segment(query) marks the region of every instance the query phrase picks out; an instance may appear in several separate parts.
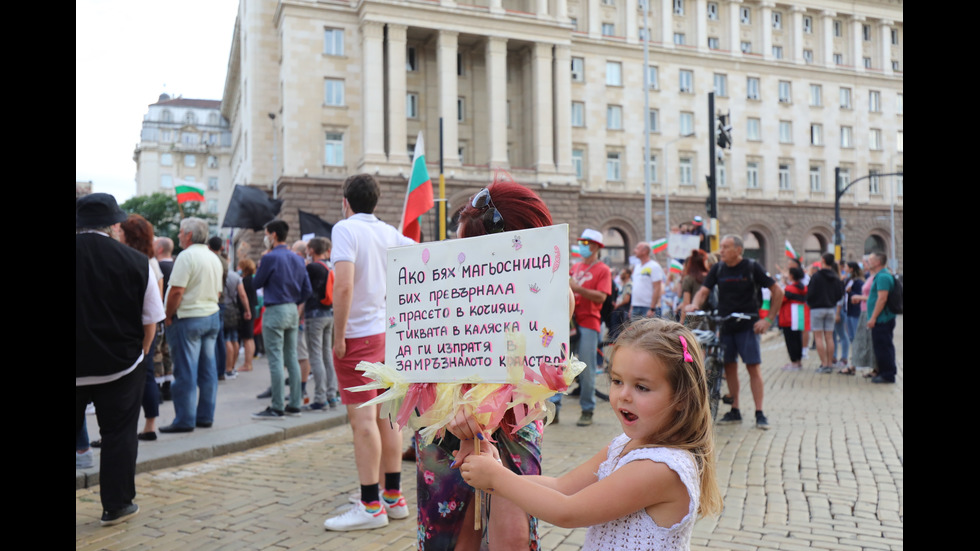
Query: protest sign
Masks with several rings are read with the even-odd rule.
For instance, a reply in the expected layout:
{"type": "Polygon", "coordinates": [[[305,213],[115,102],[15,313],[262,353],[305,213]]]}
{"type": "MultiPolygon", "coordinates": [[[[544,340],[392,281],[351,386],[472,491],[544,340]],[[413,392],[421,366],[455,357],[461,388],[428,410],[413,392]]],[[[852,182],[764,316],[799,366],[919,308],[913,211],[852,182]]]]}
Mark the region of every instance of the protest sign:
{"type": "Polygon", "coordinates": [[[477,382],[503,383],[508,381],[508,368],[515,361],[536,372],[542,363],[557,365],[568,360],[569,319],[568,254],[568,224],[395,248],[388,250],[386,313],[387,321],[385,363],[409,383],[477,382]]]}
{"type": "Polygon", "coordinates": [[[668,256],[671,258],[685,259],[689,257],[692,251],[700,247],[700,236],[696,235],[682,234],[670,234],[668,237],[668,256]]]}

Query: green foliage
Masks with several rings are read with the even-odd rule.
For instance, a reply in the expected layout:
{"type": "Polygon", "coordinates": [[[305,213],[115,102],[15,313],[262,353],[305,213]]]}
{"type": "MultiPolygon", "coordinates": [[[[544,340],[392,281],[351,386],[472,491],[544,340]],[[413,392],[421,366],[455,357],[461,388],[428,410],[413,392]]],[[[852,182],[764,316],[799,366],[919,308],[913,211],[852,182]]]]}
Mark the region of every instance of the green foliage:
{"type": "Polygon", "coordinates": [[[213,224],[218,220],[215,215],[202,212],[203,203],[191,202],[179,205],[175,197],[159,192],[147,196],[139,196],[133,197],[122,204],[121,208],[127,213],[134,213],[139,214],[145,218],[153,225],[156,236],[163,236],[170,237],[174,242],[176,248],[180,248],[177,236],[181,218],[181,206],[183,210],[183,217],[199,217],[213,224]]]}

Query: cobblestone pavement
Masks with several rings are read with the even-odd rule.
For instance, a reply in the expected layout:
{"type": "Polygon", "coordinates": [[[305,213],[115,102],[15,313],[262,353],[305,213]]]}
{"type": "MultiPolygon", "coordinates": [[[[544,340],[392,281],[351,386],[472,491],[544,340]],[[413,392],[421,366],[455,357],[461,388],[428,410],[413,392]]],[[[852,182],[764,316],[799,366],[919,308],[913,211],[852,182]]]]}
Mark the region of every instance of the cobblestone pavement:
{"type": "MultiPolygon", "coordinates": [[[[902,321],[895,332],[900,367],[897,385],[874,385],[861,376],[817,375],[812,368],[796,373],[778,370],[787,361],[782,339],[770,336],[763,343],[766,410],[773,428],[767,432],[755,429],[749,418],[740,426],[716,427],[719,477],[726,509],[719,517],[699,520],[693,539],[693,549],[826,549],[831,550],[902,549],[904,533],[902,321]]],[[[346,507],[348,498],[357,488],[349,427],[343,425],[271,445],[138,475],[136,481],[141,514],[124,525],[100,528],[98,487],[76,489],[76,549],[340,549],[346,550],[415,549],[416,526],[412,520],[393,521],[384,529],[346,533],[325,532],[322,521],[346,507]]],[[[608,406],[597,408],[594,426],[582,428],[573,425],[578,409],[574,400],[566,400],[562,424],[547,428],[543,453],[545,474],[560,475],[601,449],[620,429],[608,406]]],[[[541,549],[567,551],[580,549],[586,529],[564,529],[541,523],[541,549]]],[[[415,492],[414,470],[407,464],[403,470],[404,491],[410,496],[415,492]]],[[[742,404],[751,404],[747,377],[742,369],[742,404]]]]}

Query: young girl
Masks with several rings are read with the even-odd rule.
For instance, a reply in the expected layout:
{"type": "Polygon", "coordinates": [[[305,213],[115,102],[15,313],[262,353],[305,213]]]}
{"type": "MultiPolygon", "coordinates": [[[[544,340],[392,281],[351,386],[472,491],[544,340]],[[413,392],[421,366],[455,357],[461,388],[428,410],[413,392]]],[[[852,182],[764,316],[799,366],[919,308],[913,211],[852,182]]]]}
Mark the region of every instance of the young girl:
{"type": "Polygon", "coordinates": [[[610,402],[624,432],[587,462],[558,478],[518,475],[500,465],[492,446],[487,454],[467,456],[461,468],[463,478],[471,485],[507,499],[535,517],[563,527],[589,526],[583,550],[639,550],[688,549],[696,517],[717,514],[723,505],[716,481],[711,417],[701,349],[692,333],[681,324],[657,318],[644,318],[624,328],[612,350],[610,402]]]}

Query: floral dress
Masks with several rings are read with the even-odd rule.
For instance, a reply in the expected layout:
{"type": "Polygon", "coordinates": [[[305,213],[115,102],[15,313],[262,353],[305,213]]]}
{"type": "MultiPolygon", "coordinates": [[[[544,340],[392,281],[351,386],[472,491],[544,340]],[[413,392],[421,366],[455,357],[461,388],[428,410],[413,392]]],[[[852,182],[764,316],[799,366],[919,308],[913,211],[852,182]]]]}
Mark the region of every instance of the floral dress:
{"type": "MultiPolygon", "coordinates": [[[[441,551],[454,549],[463,524],[467,506],[473,501],[474,489],[464,482],[459,470],[449,467],[454,460],[448,450],[458,449],[458,440],[448,432],[440,445],[435,442],[427,446],[418,446],[420,439],[416,433],[418,525],[418,550],[441,551]]],[[[543,425],[541,421],[536,421],[523,427],[512,436],[500,428],[493,433],[503,464],[515,473],[525,475],[539,475],[541,471],[541,446],[543,425]]],[[[528,549],[535,551],[539,549],[536,518],[528,516],[529,539],[528,549]]],[[[486,519],[492,507],[492,499],[484,493],[483,510],[484,539],[480,549],[487,549],[486,532],[487,523],[486,519]]]]}

